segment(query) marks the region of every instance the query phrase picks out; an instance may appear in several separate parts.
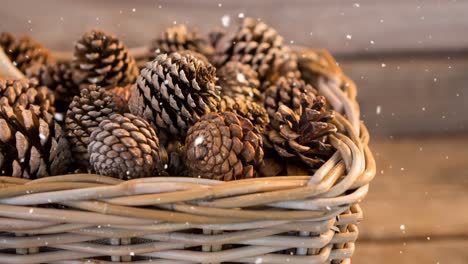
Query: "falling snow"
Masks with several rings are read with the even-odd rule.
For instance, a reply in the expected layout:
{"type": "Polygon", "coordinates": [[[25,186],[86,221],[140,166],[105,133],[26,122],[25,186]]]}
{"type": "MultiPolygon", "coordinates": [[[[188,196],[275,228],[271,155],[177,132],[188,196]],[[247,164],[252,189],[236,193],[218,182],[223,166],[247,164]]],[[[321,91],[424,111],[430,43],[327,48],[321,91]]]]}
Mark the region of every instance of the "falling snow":
{"type": "Polygon", "coordinates": [[[381,111],[381,107],[379,104],[376,108],[376,114],[379,115],[380,115],[381,111]]]}
{"type": "Polygon", "coordinates": [[[224,15],[223,17],[222,15],[221,21],[223,26],[225,27],[229,27],[231,19],[229,15],[224,15]]]}
{"type": "Polygon", "coordinates": [[[239,13],[238,16],[238,18],[244,18],[245,14],[244,16],[244,13],[239,13]]]}
{"type": "Polygon", "coordinates": [[[204,138],[203,136],[199,136],[195,139],[194,146],[197,146],[203,143],[204,139],[204,138]]]}
{"type": "Polygon", "coordinates": [[[241,73],[237,73],[236,77],[237,79],[237,81],[242,82],[242,83],[246,81],[246,80],[245,76],[241,73]]]}
{"type": "Polygon", "coordinates": [[[348,34],[349,35],[346,35],[347,40],[348,39],[352,39],[352,36],[348,34]]]}
{"type": "Polygon", "coordinates": [[[386,66],[385,62],[384,64],[383,62],[381,65],[382,68],[385,68],[386,66]]]}

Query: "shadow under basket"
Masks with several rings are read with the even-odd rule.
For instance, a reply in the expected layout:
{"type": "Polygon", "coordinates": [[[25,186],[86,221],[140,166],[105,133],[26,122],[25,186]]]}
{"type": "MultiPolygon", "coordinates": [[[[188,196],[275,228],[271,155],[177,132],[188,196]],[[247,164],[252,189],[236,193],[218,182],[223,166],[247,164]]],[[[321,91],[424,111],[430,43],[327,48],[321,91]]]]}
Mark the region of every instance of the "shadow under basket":
{"type": "Polygon", "coordinates": [[[0,178],[0,263],[43,263],[66,264],[91,263],[283,263],[309,264],[336,263],[349,264],[358,234],[357,224],[363,217],[358,203],[367,195],[369,183],[375,175],[375,161],[368,147],[369,135],[364,125],[360,122],[355,85],[340,70],[331,56],[324,50],[297,50],[299,66],[304,79],[314,85],[321,95],[325,96],[331,107],[336,113],[334,122],[339,131],[330,136],[330,143],[338,150],[313,176],[287,176],[249,179],[227,182],[204,179],[176,177],[150,177],[127,181],[91,174],[78,174],[48,177],[32,180],[4,176],[0,178]]]}

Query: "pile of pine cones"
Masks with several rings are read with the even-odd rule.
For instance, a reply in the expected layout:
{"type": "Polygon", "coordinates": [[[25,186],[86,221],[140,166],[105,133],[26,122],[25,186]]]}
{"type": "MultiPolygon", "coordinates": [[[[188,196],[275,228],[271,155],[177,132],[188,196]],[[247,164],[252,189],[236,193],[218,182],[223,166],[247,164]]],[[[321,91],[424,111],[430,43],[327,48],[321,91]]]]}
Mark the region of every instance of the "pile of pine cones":
{"type": "Polygon", "coordinates": [[[0,174],[33,179],[48,176],[82,172],[94,173],[126,179],[164,175],[200,177],[226,181],[265,176],[288,175],[311,175],[336,151],[329,143],[329,135],[337,130],[332,123],[333,114],[324,97],[319,95],[313,83],[307,83],[301,78],[296,55],[273,28],[255,19],[245,18],[229,33],[217,30],[204,37],[182,25],[167,29],[149,45],[145,66],[141,67],[124,44],[114,36],[98,30],[87,32],[76,42],[72,61],[58,63],[49,50],[29,37],[18,38],[9,32],[0,35],[0,45],[12,62],[28,78],[19,80],[0,79],[0,174]]]}

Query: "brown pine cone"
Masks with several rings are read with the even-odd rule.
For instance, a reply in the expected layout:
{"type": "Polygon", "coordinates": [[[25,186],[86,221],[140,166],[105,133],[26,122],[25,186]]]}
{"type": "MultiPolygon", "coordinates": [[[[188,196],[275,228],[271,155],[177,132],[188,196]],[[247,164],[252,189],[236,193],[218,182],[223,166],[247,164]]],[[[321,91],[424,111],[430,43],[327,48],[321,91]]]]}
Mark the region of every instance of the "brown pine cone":
{"type": "Polygon", "coordinates": [[[76,163],[78,168],[86,171],[89,167],[89,157],[87,149],[90,142],[90,135],[98,126],[101,121],[109,118],[109,116],[115,112],[115,105],[112,96],[105,93],[105,89],[93,85],[91,85],[87,88],[82,89],[80,96],[75,96],[69,107],[65,120],[65,127],[68,139],[71,144],[73,157],[76,163]]]}
{"type": "Polygon", "coordinates": [[[26,73],[26,70],[35,64],[51,65],[54,61],[53,57],[48,49],[28,36],[24,36],[18,39],[11,33],[7,32],[3,32],[0,36],[0,45],[4,50],[7,55],[12,62],[18,69],[24,73],[26,73]]]}
{"type": "Polygon", "coordinates": [[[281,105],[285,105],[294,110],[298,109],[301,105],[300,98],[301,94],[304,93],[310,94],[312,96],[316,95],[317,91],[311,86],[306,84],[302,79],[281,77],[275,84],[270,86],[264,93],[264,106],[272,120],[281,105]]]}
{"type": "Polygon", "coordinates": [[[134,58],[130,55],[127,47],[118,39],[114,36],[97,30],[93,30],[84,34],[82,38],[75,44],[74,58],[73,62],[74,74],[74,79],[81,87],[85,87],[90,84],[94,84],[106,88],[111,88],[115,86],[123,86],[134,83],[139,71],[134,58]]]}
{"type": "Polygon", "coordinates": [[[51,112],[53,115],[54,111],[54,102],[55,98],[53,92],[48,89],[47,87],[38,85],[38,81],[36,79],[26,80],[5,80],[0,78],[0,97],[5,97],[10,105],[15,108],[22,107],[27,108],[29,104],[33,104],[39,106],[41,110],[51,112]]]}
{"type": "Polygon", "coordinates": [[[225,36],[226,32],[227,31],[223,28],[221,27],[217,27],[215,28],[209,32],[208,36],[210,44],[213,46],[211,47],[216,47],[216,46],[220,39],[225,36]]]}
{"type": "Polygon", "coordinates": [[[122,86],[124,87],[117,86],[110,89],[106,90],[106,93],[112,96],[114,101],[115,105],[120,113],[124,113],[129,112],[128,103],[133,85],[122,86]]]}
{"type": "Polygon", "coordinates": [[[71,160],[70,146],[60,126],[54,119],[52,115],[46,111],[41,110],[39,106],[31,104],[24,108],[18,108],[10,106],[6,97],[0,98],[0,175],[5,176],[10,176],[34,179],[47,176],[52,176],[67,173],[71,160]]]}
{"type": "Polygon", "coordinates": [[[209,44],[207,40],[199,36],[199,34],[195,31],[189,31],[186,26],[182,24],[167,28],[159,37],[153,40],[150,46],[149,57],[150,60],[154,60],[159,54],[178,52],[185,50],[190,50],[202,54],[206,56],[211,56],[214,52],[213,48],[209,44]]]}
{"type": "Polygon", "coordinates": [[[219,67],[230,61],[238,61],[242,63],[251,65],[254,70],[258,72],[259,78],[261,82],[268,80],[273,76],[275,76],[284,62],[282,57],[284,52],[283,39],[275,30],[264,23],[251,18],[244,18],[239,29],[226,34],[223,38],[218,41],[213,59],[214,64],[219,67]]]}
{"type": "Polygon", "coordinates": [[[147,64],[146,68],[142,70],[140,75],[137,80],[135,88],[132,92],[129,103],[130,112],[144,118],[155,125],[160,133],[166,133],[174,139],[179,138],[184,138],[190,125],[194,123],[204,114],[212,111],[216,111],[219,101],[219,87],[215,85],[217,79],[215,73],[215,69],[211,64],[207,64],[193,56],[189,55],[182,56],[178,53],[171,53],[170,55],[164,54],[157,56],[155,60],[147,64]]]}
{"type": "Polygon", "coordinates": [[[336,127],[330,122],[333,117],[333,112],[325,110],[325,98],[321,96],[314,97],[313,95],[303,93],[300,97],[300,107],[295,111],[285,105],[281,105],[275,115],[265,132],[264,142],[266,149],[270,149],[275,151],[281,159],[289,165],[293,163],[297,164],[301,170],[305,170],[311,173],[318,168],[334,153],[334,149],[327,141],[329,134],[336,132],[336,127]]]}
{"type": "Polygon", "coordinates": [[[59,62],[59,63],[48,65],[40,64],[36,64],[29,68],[26,72],[26,76],[34,77],[38,79],[40,84],[48,87],[54,92],[55,96],[55,107],[57,112],[64,113],[67,111],[69,105],[73,99],[73,97],[80,94],[79,88],[76,84],[73,79],[73,71],[72,66],[70,62],[59,62]]]}
{"type": "Polygon", "coordinates": [[[187,176],[188,174],[183,158],[184,158],[185,147],[182,141],[176,140],[171,140],[168,142],[164,142],[160,141],[160,155],[161,161],[164,165],[163,166],[165,172],[166,170],[167,175],[178,176],[187,176]],[[164,143],[164,147],[162,146],[164,143]]]}
{"type": "Polygon", "coordinates": [[[251,66],[246,64],[241,63],[236,61],[232,61],[227,63],[222,67],[221,67],[217,73],[219,79],[218,83],[221,87],[221,91],[224,95],[233,97],[241,95],[250,98],[254,101],[261,101],[261,93],[259,89],[260,83],[257,72],[253,70],[251,66]]]}
{"type": "Polygon", "coordinates": [[[237,114],[242,117],[247,119],[254,124],[259,131],[263,131],[265,127],[269,124],[269,117],[267,112],[263,106],[257,103],[250,100],[243,96],[237,96],[233,98],[228,96],[222,96],[219,106],[219,112],[232,112],[237,114]]]}
{"type": "Polygon", "coordinates": [[[264,81],[261,88],[263,91],[269,87],[276,82],[282,77],[288,78],[292,78],[301,79],[301,73],[299,70],[298,61],[298,57],[296,53],[292,51],[290,47],[284,46],[280,55],[280,65],[278,70],[272,73],[269,79],[264,81]]]}
{"type": "Polygon", "coordinates": [[[161,172],[161,163],[159,153],[159,140],[154,130],[149,123],[141,118],[131,114],[127,113],[123,115],[119,114],[110,115],[109,119],[103,120],[91,135],[91,141],[88,147],[90,159],[90,163],[98,174],[126,179],[131,179],[136,178],[153,176],[161,172]]]}
{"type": "Polygon", "coordinates": [[[186,140],[186,162],[189,172],[192,177],[199,177],[211,179],[228,181],[256,177],[256,168],[262,164],[263,160],[263,147],[262,138],[250,121],[235,114],[228,112],[222,113],[210,113],[206,115],[190,128],[186,140]]]}

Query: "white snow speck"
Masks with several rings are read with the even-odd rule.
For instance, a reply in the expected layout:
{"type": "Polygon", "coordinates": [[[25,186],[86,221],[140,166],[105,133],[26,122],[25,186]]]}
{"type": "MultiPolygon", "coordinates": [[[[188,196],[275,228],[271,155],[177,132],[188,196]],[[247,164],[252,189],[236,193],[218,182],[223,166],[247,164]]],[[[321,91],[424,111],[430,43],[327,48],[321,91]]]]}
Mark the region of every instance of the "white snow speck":
{"type": "Polygon", "coordinates": [[[135,252],[130,252],[130,256],[135,256],[135,252]]]}
{"type": "Polygon", "coordinates": [[[405,231],[406,228],[404,224],[402,224],[401,223],[400,228],[401,231],[405,231]]]}
{"type": "Polygon", "coordinates": [[[432,239],[428,236],[426,239],[429,241],[432,239]]]}
{"type": "Polygon", "coordinates": [[[167,85],[169,82],[168,80],[165,80],[164,83],[165,84],[167,85]]]}
{"type": "Polygon", "coordinates": [[[376,114],[379,115],[380,115],[381,111],[381,107],[379,104],[376,108],[376,114]]]}
{"type": "Polygon", "coordinates": [[[35,211],[34,210],[32,207],[29,211],[30,215],[31,214],[35,211]]]}
{"type": "Polygon", "coordinates": [[[224,15],[223,17],[222,15],[221,21],[223,26],[225,27],[229,27],[230,23],[230,19],[231,20],[229,15],[224,15]]]}
{"type": "Polygon", "coordinates": [[[370,40],[370,44],[372,44],[372,45],[376,43],[372,40],[370,40]]]}
{"type": "Polygon", "coordinates": [[[41,140],[45,140],[48,138],[42,133],[40,133],[39,136],[41,140]]]}
{"type": "Polygon", "coordinates": [[[130,171],[127,170],[126,173],[128,175],[130,175],[130,171]]]}
{"type": "Polygon", "coordinates": [[[200,136],[196,138],[194,144],[194,146],[197,146],[203,143],[204,139],[204,137],[202,136],[200,136]]]}
{"type": "Polygon", "coordinates": [[[160,49],[159,48],[155,50],[155,53],[159,54],[160,53],[160,49]]]}
{"type": "Polygon", "coordinates": [[[28,23],[31,24],[33,22],[30,20],[28,20],[28,23]]]}
{"type": "Polygon", "coordinates": [[[403,167],[401,167],[400,170],[403,171],[406,169],[403,167]]]}
{"type": "Polygon", "coordinates": [[[354,3],[353,6],[359,8],[360,6],[360,4],[358,3],[354,3]]]}
{"type": "Polygon", "coordinates": [[[436,78],[433,79],[435,83],[436,82],[439,80],[436,78]]]}
{"type": "Polygon", "coordinates": [[[236,74],[237,81],[241,82],[245,82],[246,80],[245,76],[241,73],[237,73],[237,76],[236,74]]]}
{"type": "Polygon", "coordinates": [[[161,9],[162,7],[162,5],[158,5],[158,8],[161,9]]]}
{"type": "Polygon", "coordinates": [[[218,7],[222,7],[222,4],[220,3],[218,3],[218,7]]]}
{"type": "Polygon", "coordinates": [[[331,211],[331,207],[330,206],[326,206],[326,210],[329,211],[331,211]]]}
{"type": "Polygon", "coordinates": [[[294,40],[292,40],[291,39],[290,44],[294,44],[294,40]]]}
{"type": "Polygon", "coordinates": [[[263,259],[262,258],[258,258],[255,260],[255,264],[259,264],[263,262],[263,259]]]}
{"type": "Polygon", "coordinates": [[[132,12],[136,12],[136,8],[134,8],[133,7],[132,12]]]}
{"type": "Polygon", "coordinates": [[[168,168],[168,164],[164,164],[164,169],[167,169],[168,168]]]}
{"type": "Polygon", "coordinates": [[[244,13],[239,13],[238,16],[238,18],[244,18],[245,14],[244,16],[244,13]]]}
{"type": "Polygon", "coordinates": [[[383,62],[381,65],[382,68],[385,68],[386,66],[385,62],[384,64],[383,62]]]}
{"type": "Polygon", "coordinates": [[[426,108],[424,107],[421,108],[422,111],[426,111],[426,108]]]}
{"type": "Polygon", "coordinates": [[[384,21],[384,19],[380,19],[380,23],[383,23],[384,21]]]}
{"type": "Polygon", "coordinates": [[[352,39],[352,37],[349,33],[348,35],[346,35],[347,40],[348,39],[352,39]]]}

